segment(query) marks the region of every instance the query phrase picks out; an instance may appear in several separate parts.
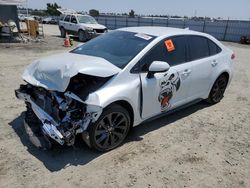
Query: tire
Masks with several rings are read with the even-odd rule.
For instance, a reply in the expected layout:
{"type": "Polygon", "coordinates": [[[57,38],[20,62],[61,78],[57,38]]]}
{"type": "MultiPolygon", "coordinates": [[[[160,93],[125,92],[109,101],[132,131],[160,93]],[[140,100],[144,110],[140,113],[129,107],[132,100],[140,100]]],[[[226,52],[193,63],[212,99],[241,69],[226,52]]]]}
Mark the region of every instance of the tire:
{"type": "Polygon", "coordinates": [[[65,38],[66,34],[66,32],[64,28],[62,26],[60,29],[62,39],[63,38],[65,38]]]}
{"type": "Polygon", "coordinates": [[[220,102],[224,96],[224,92],[225,92],[227,86],[228,80],[227,76],[224,74],[223,74],[219,76],[214,83],[209,95],[208,99],[206,101],[211,104],[215,104],[220,102]]]}
{"type": "Polygon", "coordinates": [[[122,143],[125,139],[130,129],[130,122],[131,122],[129,114],[127,110],[121,106],[119,105],[114,104],[106,108],[101,115],[95,124],[89,126],[89,131],[88,129],[89,134],[90,144],[92,148],[98,151],[104,152],[109,151],[117,147],[122,144],[122,143]]]}
{"type": "Polygon", "coordinates": [[[243,37],[241,37],[241,41],[240,39],[241,44],[246,44],[245,38],[243,37]]]}
{"type": "Polygon", "coordinates": [[[86,32],[82,31],[84,30],[79,30],[78,35],[79,41],[82,42],[86,42],[87,40],[87,36],[86,32]]]}

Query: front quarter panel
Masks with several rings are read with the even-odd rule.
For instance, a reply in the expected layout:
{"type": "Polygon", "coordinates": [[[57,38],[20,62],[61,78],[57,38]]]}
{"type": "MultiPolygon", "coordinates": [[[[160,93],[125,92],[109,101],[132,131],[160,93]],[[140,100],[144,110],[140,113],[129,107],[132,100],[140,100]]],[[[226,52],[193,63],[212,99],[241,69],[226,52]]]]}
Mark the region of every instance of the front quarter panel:
{"type": "Polygon", "coordinates": [[[134,125],[135,125],[139,124],[141,120],[140,115],[140,82],[138,74],[130,74],[126,75],[125,72],[123,72],[113,77],[106,85],[95,92],[90,94],[85,102],[89,104],[100,106],[104,108],[115,102],[120,101],[124,101],[130,104],[133,110],[134,118],[134,125]]]}

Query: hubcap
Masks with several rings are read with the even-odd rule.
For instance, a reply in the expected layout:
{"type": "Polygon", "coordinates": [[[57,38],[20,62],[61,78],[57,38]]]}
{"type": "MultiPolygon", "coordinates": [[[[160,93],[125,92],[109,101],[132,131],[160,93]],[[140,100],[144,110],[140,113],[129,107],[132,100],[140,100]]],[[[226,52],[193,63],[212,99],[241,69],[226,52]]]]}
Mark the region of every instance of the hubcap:
{"type": "Polygon", "coordinates": [[[129,125],[128,121],[124,114],[119,112],[112,112],[114,113],[107,114],[99,123],[96,128],[95,135],[95,141],[98,147],[102,148],[103,149],[111,149],[119,145],[124,139],[125,138],[128,131],[129,125]]]}

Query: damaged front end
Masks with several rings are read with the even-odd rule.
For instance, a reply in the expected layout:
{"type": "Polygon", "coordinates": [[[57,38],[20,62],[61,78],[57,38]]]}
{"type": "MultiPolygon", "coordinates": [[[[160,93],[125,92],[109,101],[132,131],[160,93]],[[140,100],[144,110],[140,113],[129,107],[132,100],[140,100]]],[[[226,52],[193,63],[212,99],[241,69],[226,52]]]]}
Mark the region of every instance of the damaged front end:
{"type": "Polygon", "coordinates": [[[72,81],[65,92],[60,92],[47,90],[41,87],[34,86],[30,84],[21,85],[19,89],[15,91],[16,97],[21,100],[25,101],[27,108],[25,119],[25,128],[30,138],[31,142],[35,145],[40,148],[47,149],[51,147],[51,140],[55,141],[61,145],[65,144],[69,146],[73,145],[75,141],[75,136],[80,133],[84,133],[87,129],[90,124],[96,122],[102,112],[102,107],[85,103],[84,100],[91,90],[90,88],[86,94],[82,88],[80,84],[74,83],[76,79],[72,79],[72,81]]]}

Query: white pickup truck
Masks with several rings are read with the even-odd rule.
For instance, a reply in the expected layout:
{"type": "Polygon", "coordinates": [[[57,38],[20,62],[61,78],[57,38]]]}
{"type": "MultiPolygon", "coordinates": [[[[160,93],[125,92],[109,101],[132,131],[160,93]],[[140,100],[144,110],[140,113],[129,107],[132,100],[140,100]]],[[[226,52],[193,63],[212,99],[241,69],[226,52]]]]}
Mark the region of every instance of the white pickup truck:
{"type": "Polygon", "coordinates": [[[62,14],[60,17],[59,24],[59,28],[61,33],[61,37],[65,37],[66,33],[78,36],[80,41],[83,42],[84,42],[92,38],[107,32],[108,31],[106,27],[104,25],[98,24],[98,22],[92,17],[88,15],[84,15],[75,13],[69,13],[65,14],[62,14]]]}

